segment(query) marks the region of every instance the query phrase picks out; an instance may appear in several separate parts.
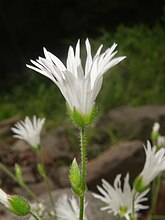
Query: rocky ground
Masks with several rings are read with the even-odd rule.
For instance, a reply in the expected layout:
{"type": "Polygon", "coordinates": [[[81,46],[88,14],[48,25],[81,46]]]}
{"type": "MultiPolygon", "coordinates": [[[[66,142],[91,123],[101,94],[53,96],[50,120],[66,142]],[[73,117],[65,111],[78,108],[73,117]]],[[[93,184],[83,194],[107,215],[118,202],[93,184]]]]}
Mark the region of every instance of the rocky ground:
{"type": "MultiPolygon", "coordinates": [[[[131,182],[139,172],[140,173],[144,163],[144,156],[143,143],[146,143],[146,139],[150,139],[150,135],[154,122],[159,121],[161,128],[160,133],[165,135],[165,106],[146,106],[137,108],[125,107],[112,110],[108,114],[96,121],[94,128],[95,132],[90,128],[89,133],[88,161],[87,170],[87,176],[88,190],[96,192],[96,185],[100,185],[102,177],[112,184],[116,174],[121,173],[125,175],[129,170],[131,182]]],[[[45,163],[50,182],[51,188],[55,194],[59,191],[64,190],[70,186],[68,176],[69,170],[69,166],[74,157],[78,158],[79,162],[79,141],[77,137],[77,130],[71,125],[64,125],[56,130],[43,131],[42,144],[43,147],[41,155],[45,163]]],[[[34,152],[27,144],[22,141],[14,139],[10,130],[11,126],[21,118],[16,117],[0,122],[0,161],[8,167],[14,173],[14,164],[17,163],[23,168],[23,172],[24,180],[37,196],[41,196],[45,190],[45,186],[42,179],[38,174],[36,167],[36,156],[34,152]]],[[[1,171],[0,174],[0,186],[9,193],[18,193],[30,199],[29,195],[23,190],[11,178],[7,176],[5,172],[1,171]]],[[[162,182],[157,209],[159,214],[165,214],[164,205],[165,207],[165,186],[163,180],[162,182]]],[[[3,207],[1,207],[0,214],[2,220],[7,220],[7,217],[5,217],[3,207]]],[[[11,217],[9,218],[15,220],[17,218],[11,217]]]]}

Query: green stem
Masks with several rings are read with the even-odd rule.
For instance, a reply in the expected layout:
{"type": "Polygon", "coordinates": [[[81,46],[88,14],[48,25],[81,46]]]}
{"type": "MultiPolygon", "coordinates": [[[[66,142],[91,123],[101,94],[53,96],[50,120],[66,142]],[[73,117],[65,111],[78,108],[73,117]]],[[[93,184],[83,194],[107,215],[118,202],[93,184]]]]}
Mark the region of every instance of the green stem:
{"type": "Polygon", "coordinates": [[[87,155],[86,150],[87,140],[86,136],[86,132],[85,128],[82,128],[81,131],[81,184],[85,193],[86,189],[86,160],[87,162],[86,153],[87,155]]]}
{"type": "Polygon", "coordinates": [[[51,192],[49,182],[47,176],[45,176],[44,179],[47,190],[48,194],[52,207],[53,211],[55,207],[55,205],[51,192]]]}
{"type": "Polygon", "coordinates": [[[43,174],[42,176],[44,180],[47,191],[51,205],[53,210],[54,210],[55,206],[55,204],[52,196],[50,187],[48,179],[46,172],[46,171],[43,159],[41,156],[40,152],[37,151],[38,160],[41,164],[43,168],[44,172],[44,176],[43,174]]]}
{"type": "Polygon", "coordinates": [[[24,182],[20,182],[14,174],[5,166],[1,163],[0,164],[0,169],[1,169],[9,176],[21,186],[36,202],[40,202],[39,201],[37,197],[27,186],[24,182]]]}
{"type": "Polygon", "coordinates": [[[131,220],[135,220],[135,203],[136,191],[133,196],[132,207],[132,213],[131,220]]]}
{"type": "Polygon", "coordinates": [[[153,215],[155,214],[157,201],[158,197],[159,189],[160,189],[161,175],[160,175],[153,181],[152,186],[152,194],[151,207],[148,218],[147,219],[147,220],[151,220],[153,215]]]}
{"type": "Polygon", "coordinates": [[[83,220],[84,210],[84,195],[79,198],[80,202],[80,209],[79,220],[83,220]]]}
{"type": "Polygon", "coordinates": [[[81,146],[81,188],[83,192],[83,193],[80,197],[80,209],[79,220],[83,220],[84,210],[84,200],[86,188],[86,159],[87,161],[86,156],[87,152],[86,154],[87,143],[86,138],[87,140],[86,136],[86,132],[85,128],[81,128],[80,132],[81,146]]]}

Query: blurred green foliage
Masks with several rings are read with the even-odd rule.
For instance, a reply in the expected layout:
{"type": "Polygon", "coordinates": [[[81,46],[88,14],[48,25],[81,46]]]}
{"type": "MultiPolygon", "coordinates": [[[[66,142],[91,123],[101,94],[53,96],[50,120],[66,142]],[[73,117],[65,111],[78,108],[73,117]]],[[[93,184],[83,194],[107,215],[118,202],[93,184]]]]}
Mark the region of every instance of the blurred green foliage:
{"type": "MultiPolygon", "coordinates": [[[[150,104],[153,105],[165,104],[165,29],[160,25],[158,24],[151,28],[144,25],[138,25],[133,27],[119,26],[115,32],[111,33],[108,31],[102,30],[99,38],[91,40],[92,47],[95,51],[100,44],[103,44],[105,49],[112,45],[114,41],[118,44],[118,55],[125,55],[128,57],[118,65],[105,74],[103,87],[97,101],[101,114],[103,114],[110,109],[120,106],[125,105],[137,106],[150,104]]],[[[66,114],[65,102],[58,88],[49,80],[37,73],[27,70],[28,71],[25,75],[26,80],[22,80],[21,84],[16,86],[10,93],[7,93],[1,97],[0,120],[7,118],[16,114],[22,116],[35,114],[38,116],[43,116],[50,120],[55,125],[61,124],[61,120],[65,120],[66,114]]],[[[82,42],[82,54],[86,56],[83,44],[82,42]]]]}
{"type": "Polygon", "coordinates": [[[111,108],[123,105],[139,106],[140,105],[157,105],[165,103],[165,36],[165,30],[162,26],[156,25],[153,29],[143,25],[139,25],[132,28],[130,28],[123,26],[119,26],[117,30],[113,35],[109,33],[104,31],[102,36],[95,42],[98,44],[103,43],[106,47],[115,40],[118,45],[119,54],[128,56],[120,65],[118,65],[110,70],[111,74],[107,73],[104,79],[104,87],[101,94],[99,98],[99,102],[103,111],[107,111],[111,108]]]}

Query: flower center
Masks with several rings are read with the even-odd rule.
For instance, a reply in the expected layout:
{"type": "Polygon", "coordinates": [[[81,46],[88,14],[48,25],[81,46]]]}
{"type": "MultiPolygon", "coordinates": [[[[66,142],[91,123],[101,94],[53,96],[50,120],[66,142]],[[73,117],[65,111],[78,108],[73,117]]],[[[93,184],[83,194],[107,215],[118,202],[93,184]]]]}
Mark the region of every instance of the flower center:
{"type": "Polygon", "coordinates": [[[123,207],[119,207],[121,217],[122,216],[124,216],[128,209],[128,207],[124,206],[123,207]]]}

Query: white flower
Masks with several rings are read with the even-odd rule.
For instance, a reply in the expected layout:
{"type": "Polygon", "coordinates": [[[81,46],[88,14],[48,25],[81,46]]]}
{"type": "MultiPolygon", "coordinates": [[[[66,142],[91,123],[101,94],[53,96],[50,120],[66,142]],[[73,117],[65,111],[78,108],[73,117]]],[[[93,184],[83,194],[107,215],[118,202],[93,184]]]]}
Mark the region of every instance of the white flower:
{"type": "Polygon", "coordinates": [[[40,134],[45,121],[45,118],[36,118],[36,116],[33,116],[33,120],[32,121],[28,118],[30,117],[26,117],[24,121],[17,122],[15,125],[15,127],[12,127],[11,130],[15,133],[14,137],[21,139],[22,139],[27,142],[27,143],[33,147],[38,147],[36,146],[40,145],[40,134]]]}
{"type": "Polygon", "coordinates": [[[160,124],[157,122],[155,122],[152,129],[154,133],[155,132],[158,132],[160,128],[160,124]]]}
{"type": "Polygon", "coordinates": [[[0,203],[4,205],[7,209],[9,206],[10,208],[9,197],[0,187],[0,203]]]}
{"type": "Polygon", "coordinates": [[[121,184],[121,174],[117,175],[114,181],[114,186],[111,186],[107,181],[103,179],[102,184],[103,188],[99,187],[101,186],[96,186],[102,195],[94,194],[93,193],[94,197],[99,199],[105,203],[105,206],[102,207],[101,210],[106,210],[110,213],[114,212],[112,213],[115,215],[119,215],[120,217],[124,217],[128,220],[130,219],[130,215],[132,214],[133,210],[133,202],[134,204],[134,208],[135,212],[139,211],[139,210],[147,208],[147,206],[142,205],[141,202],[148,200],[144,196],[148,193],[149,189],[144,192],[140,194],[135,192],[133,188],[132,190],[129,184],[129,175],[127,174],[124,180],[124,185],[122,191],[121,184]]]}
{"type": "MultiPolygon", "coordinates": [[[[77,201],[73,196],[70,198],[65,194],[60,197],[59,198],[56,203],[55,209],[57,218],[57,220],[79,220],[79,207],[77,201]]],[[[84,213],[84,220],[88,220],[87,219],[84,213]]],[[[86,203],[85,206],[86,208],[86,203]]]]}
{"type": "Polygon", "coordinates": [[[142,183],[145,187],[146,186],[152,182],[154,178],[158,175],[164,170],[165,170],[165,149],[163,148],[162,148],[157,151],[157,150],[156,146],[151,147],[151,145],[149,141],[147,143],[147,147],[144,146],[146,156],[146,160],[144,166],[144,167],[140,175],[142,179],[142,183]]]}
{"type": "Polygon", "coordinates": [[[98,49],[94,57],[92,59],[91,51],[91,47],[89,42],[87,38],[86,43],[87,58],[86,59],[85,70],[83,70],[81,61],[80,56],[80,41],[78,41],[76,46],[75,53],[71,46],[69,47],[67,60],[66,63],[66,67],[56,56],[49,52],[44,48],[44,52],[45,58],[39,57],[39,59],[35,61],[31,60],[34,66],[28,65],[26,66],[38,72],[52,80],[59,88],[61,92],[65,98],[71,110],[75,107],[81,114],[85,115],[90,113],[95,102],[95,100],[101,88],[104,74],[107,71],[125,58],[124,56],[115,58],[113,58],[118,51],[114,51],[116,47],[118,45],[114,43],[111,48],[107,49],[104,53],[100,53],[103,46],[102,44],[98,49]]]}

